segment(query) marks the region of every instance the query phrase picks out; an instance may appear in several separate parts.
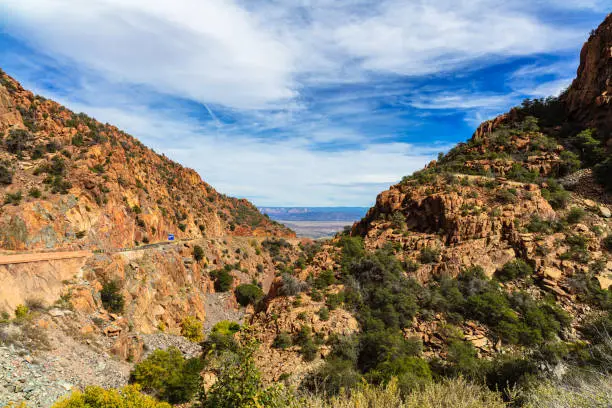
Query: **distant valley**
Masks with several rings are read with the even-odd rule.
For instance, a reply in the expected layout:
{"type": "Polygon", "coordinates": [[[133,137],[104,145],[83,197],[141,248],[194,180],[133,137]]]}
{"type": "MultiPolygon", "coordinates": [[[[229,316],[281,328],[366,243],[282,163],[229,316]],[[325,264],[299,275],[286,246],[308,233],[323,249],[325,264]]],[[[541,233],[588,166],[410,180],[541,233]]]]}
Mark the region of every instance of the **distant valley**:
{"type": "Polygon", "coordinates": [[[316,239],[321,238],[330,237],[359,220],[365,215],[368,209],[367,207],[261,207],[260,211],[276,221],[281,223],[295,231],[299,237],[307,237],[316,239]]]}

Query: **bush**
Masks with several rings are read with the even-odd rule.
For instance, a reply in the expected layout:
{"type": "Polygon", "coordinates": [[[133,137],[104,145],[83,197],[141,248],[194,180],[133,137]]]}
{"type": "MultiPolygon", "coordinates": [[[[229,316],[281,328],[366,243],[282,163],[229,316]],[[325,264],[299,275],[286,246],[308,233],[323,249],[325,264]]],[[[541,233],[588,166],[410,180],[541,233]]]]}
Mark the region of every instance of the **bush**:
{"type": "Polygon", "coordinates": [[[612,235],[608,235],[608,236],[604,238],[602,242],[604,247],[607,251],[612,252],[612,235]]]}
{"type": "Polygon", "coordinates": [[[29,314],[30,310],[26,305],[23,305],[21,304],[17,306],[15,310],[15,316],[17,319],[21,319],[26,317],[29,314]]]}
{"type": "Polygon", "coordinates": [[[502,204],[509,204],[516,203],[517,201],[517,197],[516,192],[513,191],[509,189],[502,189],[497,192],[495,196],[496,201],[497,201],[502,204]]]}
{"type": "Polygon", "coordinates": [[[360,374],[355,368],[353,362],[335,356],[326,360],[324,365],[316,372],[307,377],[303,382],[301,386],[312,392],[318,392],[322,395],[328,396],[332,396],[344,391],[354,389],[361,382],[362,378],[360,374]]]}
{"type": "Polygon", "coordinates": [[[307,291],[309,287],[306,282],[301,281],[287,273],[283,273],[281,276],[282,282],[282,286],[279,288],[278,293],[281,296],[293,296],[297,295],[301,292],[307,291]]]}
{"type": "Polygon", "coordinates": [[[12,182],[12,173],[4,164],[0,163],[0,184],[6,185],[10,185],[12,182]]]}
{"type": "Polygon", "coordinates": [[[549,203],[554,209],[562,209],[566,207],[569,201],[570,195],[563,187],[563,186],[553,179],[549,179],[547,182],[547,187],[542,189],[542,195],[549,203]]]}
{"type": "Polygon", "coordinates": [[[245,307],[250,304],[255,304],[263,298],[264,294],[262,290],[259,286],[251,284],[241,284],[236,288],[235,292],[236,298],[239,304],[245,307]]]}
{"type": "Polygon", "coordinates": [[[456,374],[461,374],[476,381],[481,374],[481,367],[480,362],[477,356],[477,352],[472,343],[459,340],[451,342],[448,348],[448,361],[452,366],[456,374]]]}
{"type": "Polygon", "coordinates": [[[612,192],[612,158],[609,158],[594,167],[594,173],[596,177],[598,182],[602,184],[608,191],[612,192]]]}
{"type": "Polygon", "coordinates": [[[602,161],[606,156],[606,152],[602,145],[601,141],[594,137],[595,130],[591,129],[588,129],[581,132],[573,138],[572,142],[579,150],[581,158],[587,167],[595,165],[602,161]]]}
{"type": "Polygon", "coordinates": [[[328,321],[329,319],[329,309],[326,307],[321,307],[318,313],[321,320],[324,321],[328,321]]]}
{"type": "Polygon", "coordinates": [[[187,316],[182,320],[181,325],[181,335],[189,340],[193,342],[200,342],[204,339],[202,323],[196,318],[192,316],[187,316]]]}
{"type": "Polygon", "coordinates": [[[336,281],[335,275],[333,271],[331,270],[325,270],[320,273],[317,277],[314,282],[314,287],[318,289],[323,289],[330,285],[334,284],[336,281]]]}
{"type": "Polygon", "coordinates": [[[244,345],[236,353],[221,364],[217,380],[208,391],[200,393],[200,407],[205,408],[248,408],[263,407],[278,408],[291,406],[291,397],[283,393],[281,388],[277,386],[265,387],[261,380],[261,376],[253,360],[253,354],[256,349],[256,343],[250,339],[246,339],[244,345]]]}
{"type": "Polygon", "coordinates": [[[421,249],[419,259],[421,263],[425,264],[429,264],[433,263],[438,262],[438,261],[440,257],[440,252],[437,248],[426,247],[421,249]]]}
{"type": "Polygon", "coordinates": [[[575,224],[580,222],[585,215],[585,211],[582,208],[578,207],[574,207],[572,208],[571,208],[566,218],[567,222],[570,224],[575,224]]]}
{"type": "Polygon", "coordinates": [[[8,136],[5,140],[5,145],[8,152],[14,154],[20,154],[27,149],[28,145],[33,139],[33,135],[29,132],[25,130],[19,129],[11,129],[8,136]]]}
{"type": "Polygon", "coordinates": [[[113,389],[107,390],[97,386],[92,386],[86,387],[84,391],[74,391],[70,396],[63,398],[54,404],[51,408],[107,408],[111,407],[124,408],[171,408],[170,404],[163,402],[158,402],[153,398],[139,392],[140,387],[133,385],[123,387],[121,390],[113,389]]]}
{"type": "Polygon", "coordinates": [[[156,397],[174,404],[179,403],[188,402],[195,393],[198,387],[200,380],[200,372],[204,367],[203,361],[198,358],[185,359],[179,349],[175,347],[171,347],[167,350],[156,350],[144,360],[136,365],[130,376],[130,382],[141,385],[146,392],[152,394],[156,397]]]}
{"type": "Polygon", "coordinates": [[[233,321],[225,320],[217,323],[212,327],[211,333],[217,333],[223,335],[229,335],[233,336],[233,335],[241,330],[240,324],[233,321]]]}
{"type": "Polygon", "coordinates": [[[280,332],[275,338],[272,344],[272,347],[280,349],[285,349],[292,346],[292,339],[289,333],[285,332],[280,332]]]}
{"type": "Polygon", "coordinates": [[[304,360],[310,362],[308,361],[312,361],[317,357],[318,351],[318,347],[314,342],[312,339],[309,339],[302,343],[300,348],[300,352],[304,360]]]}
{"type": "Polygon", "coordinates": [[[111,312],[116,313],[122,313],[124,308],[124,303],[125,303],[123,295],[121,295],[119,286],[117,281],[113,280],[105,283],[100,293],[102,302],[104,308],[111,312]]]}
{"type": "Polygon", "coordinates": [[[198,262],[199,262],[204,259],[204,251],[202,247],[198,245],[195,245],[193,249],[193,253],[194,259],[198,262]]]}
{"type": "Polygon", "coordinates": [[[21,201],[23,196],[21,191],[18,191],[14,193],[6,193],[4,204],[11,204],[16,206],[20,204],[21,201]]]}
{"type": "Polygon", "coordinates": [[[38,188],[34,187],[29,190],[28,195],[33,198],[40,198],[42,194],[40,190],[38,188]]]}
{"type": "Polygon", "coordinates": [[[402,356],[402,357],[383,362],[376,367],[377,368],[369,373],[368,377],[378,383],[385,383],[391,381],[392,378],[397,378],[400,390],[403,395],[407,395],[411,392],[417,389],[421,389],[426,384],[432,381],[432,373],[427,361],[418,357],[402,356]]]}
{"type": "Polygon", "coordinates": [[[499,280],[503,282],[515,279],[529,276],[533,274],[533,269],[531,266],[521,259],[516,259],[503,265],[502,269],[496,272],[496,276],[499,280]]]}
{"type": "Polygon", "coordinates": [[[237,322],[227,321],[222,321],[214,325],[203,345],[204,355],[206,355],[212,351],[218,352],[225,351],[237,351],[238,345],[235,339],[235,333],[239,332],[242,328],[237,322]]]}
{"type": "Polygon", "coordinates": [[[230,290],[232,286],[234,279],[232,275],[225,269],[215,271],[210,274],[215,280],[214,287],[217,292],[226,292],[230,290]]]}

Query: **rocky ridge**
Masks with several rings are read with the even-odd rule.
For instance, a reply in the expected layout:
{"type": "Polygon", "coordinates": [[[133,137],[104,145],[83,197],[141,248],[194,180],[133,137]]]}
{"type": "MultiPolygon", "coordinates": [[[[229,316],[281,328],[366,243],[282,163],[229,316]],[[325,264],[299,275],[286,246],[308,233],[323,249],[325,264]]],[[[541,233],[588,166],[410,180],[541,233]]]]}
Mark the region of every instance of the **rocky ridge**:
{"type": "Polygon", "coordinates": [[[5,199],[0,211],[0,248],[13,250],[72,248],[113,249],[136,246],[143,243],[164,241],[171,232],[178,239],[206,236],[211,237],[230,235],[259,236],[274,235],[292,237],[291,231],[265,217],[248,200],[231,198],[217,192],[196,173],[147,148],[137,140],[113,126],[101,123],[83,114],[76,114],[54,102],[33,94],[3,72],[0,73],[0,194],[5,199]]]}

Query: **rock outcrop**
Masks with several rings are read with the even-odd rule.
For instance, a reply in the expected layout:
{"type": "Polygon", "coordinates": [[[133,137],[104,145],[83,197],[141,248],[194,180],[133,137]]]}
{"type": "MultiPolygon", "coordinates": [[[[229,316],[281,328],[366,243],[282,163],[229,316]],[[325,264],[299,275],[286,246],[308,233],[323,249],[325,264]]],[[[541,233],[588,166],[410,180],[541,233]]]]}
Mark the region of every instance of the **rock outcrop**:
{"type": "Polygon", "coordinates": [[[562,98],[566,106],[569,117],[574,121],[584,124],[588,127],[601,128],[606,133],[612,132],[612,118],[609,113],[612,108],[612,14],[609,14],[603,23],[595,30],[591,34],[588,40],[583,47],[580,56],[580,65],[577,72],[577,77],[562,98]]]}

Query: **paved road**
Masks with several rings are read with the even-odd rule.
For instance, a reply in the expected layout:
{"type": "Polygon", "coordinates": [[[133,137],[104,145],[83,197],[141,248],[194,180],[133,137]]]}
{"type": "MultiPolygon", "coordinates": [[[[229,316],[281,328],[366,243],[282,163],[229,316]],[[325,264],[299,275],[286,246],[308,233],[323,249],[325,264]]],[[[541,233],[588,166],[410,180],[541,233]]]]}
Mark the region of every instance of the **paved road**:
{"type": "Polygon", "coordinates": [[[27,263],[45,261],[67,259],[84,258],[92,255],[92,251],[67,251],[63,252],[30,253],[24,254],[4,255],[0,255],[0,265],[27,263]]]}
{"type": "MultiPolygon", "coordinates": [[[[163,241],[139,246],[132,248],[121,248],[99,251],[84,250],[78,251],[62,251],[52,252],[4,254],[0,254],[0,265],[26,263],[66,259],[71,259],[82,258],[91,256],[96,252],[111,253],[115,253],[135,251],[147,249],[174,244],[180,244],[197,240],[194,238],[188,238],[172,241],[163,241]]],[[[268,238],[266,237],[244,237],[249,239],[268,238]]],[[[210,237],[206,239],[222,239],[226,237],[210,237]]]]}

